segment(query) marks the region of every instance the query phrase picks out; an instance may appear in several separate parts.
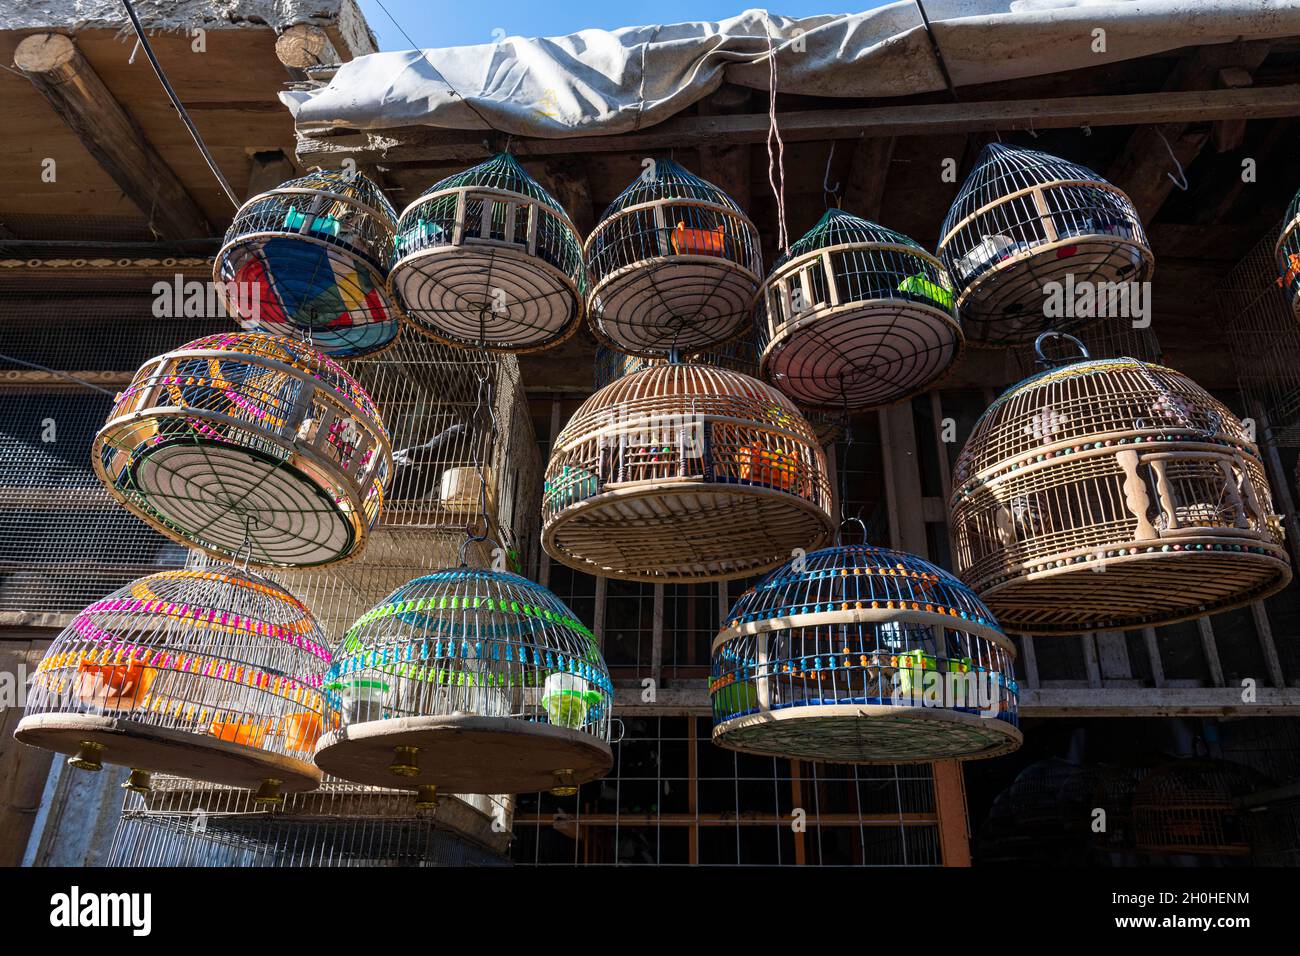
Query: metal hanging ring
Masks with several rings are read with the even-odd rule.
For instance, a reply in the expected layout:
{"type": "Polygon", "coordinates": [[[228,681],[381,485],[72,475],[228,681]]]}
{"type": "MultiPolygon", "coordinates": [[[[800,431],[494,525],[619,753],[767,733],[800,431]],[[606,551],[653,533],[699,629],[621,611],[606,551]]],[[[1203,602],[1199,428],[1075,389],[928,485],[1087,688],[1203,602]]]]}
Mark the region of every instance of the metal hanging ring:
{"type": "Polygon", "coordinates": [[[1076,358],[1087,359],[1091,357],[1090,352],[1081,340],[1070,334],[1053,330],[1049,330],[1042,333],[1035,339],[1034,347],[1037,364],[1045,368],[1056,368],[1066,363],[1060,360],[1048,359],[1043,350],[1043,343],[1048,339],[1065,339],[1077,346],[1079,354],[1076,358]]]}

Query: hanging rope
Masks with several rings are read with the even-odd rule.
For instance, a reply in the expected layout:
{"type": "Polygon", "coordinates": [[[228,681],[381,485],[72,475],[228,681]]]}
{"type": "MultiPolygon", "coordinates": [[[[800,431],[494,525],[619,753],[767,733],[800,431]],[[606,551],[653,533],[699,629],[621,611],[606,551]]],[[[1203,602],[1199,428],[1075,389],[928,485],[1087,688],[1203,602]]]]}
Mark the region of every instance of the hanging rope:
{"type": "Polygon", "coordinates": [[[840,204],[839,195],[841,184],[837,181],[833,187],[829,183],[829,179],[833,158],[835,154],[836,141],[832,139],[825,167],[823,181],[824,202],[828,206],[833,205],[838,208],[840,204]]]}
{"type": "Polygon", "coordinates": [[[1189,184],[1183,167],[1161,129],[1156,127],[1157,134],[1165,145],[1167,152],[1177,171],[1177,177],[1172,173],[1166,172],[1167,176],[1176,187],[1185,192],[1189,189],[1189,184]]]}
{"type": "Polygon", "coordinates": [[[765,12],[765,31],[768,43],[769,81],[769,127],[767,141],[769,164],[769,182],[776,201],[778,226],[777,245],[784,252],[788,252],[789,245],[785,213],[784,172],[784,145],[777,122],[776,99],[778,80],[776,50],[770,25],[770,15],[765,12]]]}

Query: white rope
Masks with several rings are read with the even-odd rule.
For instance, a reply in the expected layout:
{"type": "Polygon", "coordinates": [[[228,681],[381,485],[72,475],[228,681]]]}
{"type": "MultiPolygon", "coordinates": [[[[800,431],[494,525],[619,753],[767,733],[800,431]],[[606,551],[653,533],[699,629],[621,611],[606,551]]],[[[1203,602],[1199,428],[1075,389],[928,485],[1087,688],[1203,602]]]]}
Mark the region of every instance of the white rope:
{"type": "Polygon", "coordinates": [[[785,213],[784,178],[784,144],[781,138],[776,117],[776,96],[778,81],[776,58],[776,52],[770,27],[770,15],[765,11],[765,30],[768,42],[769,76],[769,127],[767,141],[767,146],[769,161],[769,181],[777,206],[778,232],[777,243],[782,252],[788,252],[789,247],[785,213]],[[773,150],[773,140],[776,144],[776,151],[773,150]]]}

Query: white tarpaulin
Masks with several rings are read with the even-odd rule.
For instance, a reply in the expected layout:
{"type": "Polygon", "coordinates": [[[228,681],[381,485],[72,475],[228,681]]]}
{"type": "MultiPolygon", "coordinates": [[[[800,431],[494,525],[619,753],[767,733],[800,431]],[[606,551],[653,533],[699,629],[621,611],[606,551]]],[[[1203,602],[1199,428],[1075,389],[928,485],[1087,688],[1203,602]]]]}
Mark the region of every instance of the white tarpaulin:
{"type": "MultiPolygon", "coordinates": [[[[475,110],[501,131],[516,135],[555,137],[623,132],[658,123],[712,92],[724,81],[766,91],[769,83],[769,32],[777,51],[778,89],[793,94],[856,97],[900,96],[944,89],[944,82],[914,3],[908,0],[858,14],[787,18],[752,9],[724,21],[583,31],[559,38],[506,38],[498,43],[428,50],[377,53],[343,64],[326,88],[281,94],[300,129],[339,126],[370,130],[416,125],[458,129],[486,128],[475,110]]],[[[982,84],[1077,69],[1192,45],[1300,35],[1300,3],[1295,0],[925,0],[926,11],[955,86],[982,84]]]]}

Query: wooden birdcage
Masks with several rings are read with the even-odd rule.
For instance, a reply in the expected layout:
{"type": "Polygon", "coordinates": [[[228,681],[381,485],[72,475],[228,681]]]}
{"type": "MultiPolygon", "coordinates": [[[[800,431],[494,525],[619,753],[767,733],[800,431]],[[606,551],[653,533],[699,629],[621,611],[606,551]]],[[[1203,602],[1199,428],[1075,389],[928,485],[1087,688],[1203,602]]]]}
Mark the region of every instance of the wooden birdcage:
{"type": "Polygon", "coordinates": [[[1245,814],[1238,801],[1243,797],[1266,787],[1267,779],[1249,767],[1220,760],[1186,759],[1152,770],[1137,786],[1133,801],[1135,844],[1138,851],[1161,854],[1247,855],[1252,851],[1245,814]]]}
{"type": "Polygon", "coordinates": [[[515,793],[548,789],[560,795],[575,794],[577,785],[604,776],[613,764],[609,740],[613,688],[595,637],[552,592],[513,573],[476,570],[464,566],[424,575],[399,588],[354,624],[337,648],[324,687],[336,697],[344,725],[320,739],[316,762],[328,774],[357,783],[416,791],[420,801],[432,801],[439,789],[455,793],[515,793]]]}
{"type": "Polygon", "coordinates": [[[250,564],[265,568],[320,565],[358,554],[377,519],[393,467],[388,437],[377,410],[365,390],[334,361],[300,341],[257,333],[229,333],[204,337],[147,362],[121,393],[93,445],[92,461],[98,476],[121,504],[169,537],[222,559],[242,556],[250,564]]]}
{"type": "Polygon", "coordinates": [[[1090,285],[1097,295],[1117,287],[1110,284],[1143,282],[1151,278],[1154,263],[1138,213],[1125,193],[1085,167],[1042,152],[994,142],[986,146],[957,195],[942,227],[938,254],[957,288],[957,307],[967,339],[972,344],[1003,347],[1030,342],[1043,330],[1073,331],[1100,317],[1091,309],[1080,315],[1049,316],[1045,310],[1045,287],[1058,282],[1063,290],[1090,285]]]}
{"type": "Polygon", "coordinates": [[[903,763],[986,758],[1017,749],[1023,739],[1018,728],[1018,688],[1012,669],[1015,648],[974,593],[949,573],[915,556],[894,550],[860,545],[834,547],[802,555],[767,575],[739,599],[714,642],[709,687],[714,718],[713,741],[729,749],[788,758],[853,763],[903,763]]]}
{"type": "Polygon", "coordinates": [[[723,580],[767,571],[788,559],[795,548],[815,548],[826,542],[832,529],[826,459],[810,426],[791,401],[774,388],[740,373],[706,366],[670,363],[646,368],[619,379],[590,397],[568,422],[555,441],[543,484],[542,545],[559,562],[596,574],[652,582],[723,580]]]}
{"type": "Polygon", "coordinates": [[[956,566],[962,578],[982,596],[1010,632],[1070,633],[1152,626],[1198,617],[1259,600],[1285,586],[1292,577],[1280,518],[1274,511],[1263,463],[1239,419],[1219,401],[1176,370],[1129,358],[1091,360],[1079,344],[1085,360],[1046,370],[1010,388],[979,419],[954,468],[951,514],[956,566]]]}
{"type": "Polygon", "coordinates": [[[527,352],[548,348],[567,338],[577,328],[587,279],[578,232],[561,205],[507,153],[502,153],[470,169],[436,183],[404,210],[397,224],[394,263],[388,281],[393,298],[414,328],[447,344],[508,352],[527,352]]]}
{"type": "Polygon", "coordinates": [[[599,340],[619,351],[640,355],[688,354],[737,337],[747,332],[762,274],[761,250],[755,226],[732,198],[716,186],[686,171],[672,160],[660,158],[622,192],[607,209],[586,242],[585,255],[592,284],[587,297],[587,313],[592,330],[599,340]]]}
{"type": "Polygon", "coordinates": [[[285,183],[246,202],[236,214],[214,263],[214,279],[222,293],[227,312],[247,330],[306,337],[320,351],[341,358],[377,352],[392,342],[399,328],[399,317],[390,300],[386,288],[396,214],[377,184],[357,172],[319,171],[285,183]]]}
{"type": "Polygon", "coordinates": [[[941,263],[908,237],[838,209],[832,209],[777,261],[763,288],[758,315],[762,376],[802,405],[821,408],[860,409],[895,403],[928,388],[956,362],[964,342],[954,305],[954,293],[941,263]]]}
{"type": "Polygon", "coordinates": [[[277,802],[280,793],[315,789],[322,776],[311,760],[319,736],[335,728],[339,716],[321,687],[330,656],[326,637],[305,605],[277,584],[232,566],[163,571],[140,579],[85,608],[54,641],[35,672],[25,713],[14,735],[22,742],[71,755],[70,765],[96,771],[105,763],[132,768],[129,788],[147,790],[150,772],[173,774],[243,788],[259,788],[258,799],[277,802]]]}

